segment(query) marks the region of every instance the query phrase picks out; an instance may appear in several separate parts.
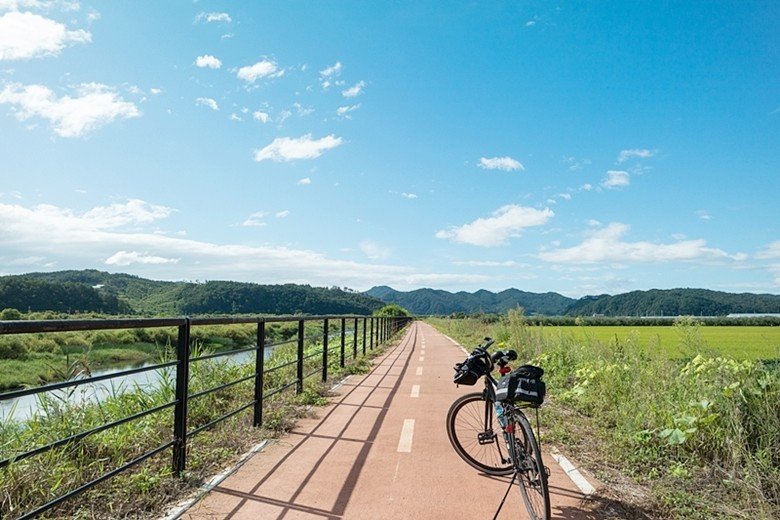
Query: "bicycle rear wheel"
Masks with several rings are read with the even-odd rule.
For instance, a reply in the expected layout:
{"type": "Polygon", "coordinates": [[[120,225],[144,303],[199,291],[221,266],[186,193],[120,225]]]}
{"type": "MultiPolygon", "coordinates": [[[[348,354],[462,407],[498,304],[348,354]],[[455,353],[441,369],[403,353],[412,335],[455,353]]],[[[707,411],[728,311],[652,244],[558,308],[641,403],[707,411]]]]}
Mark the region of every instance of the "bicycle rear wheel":
{"type": "Polygon", "coordinates": [[[522,496],[531,520],[549,520],[551,516],[549,494],[546,469],[543,463],[542,453],[530,423],[527,418],[522,412],[517,411],[513,414],[515,425],[521,430],[515,432],[515,450],[520,450],[515,458],[520,490],[522,496]]]}
{"type": "Polygon", "coordinates": [[[460,457],[473,467],[489,475],[508,475],[514,471],[503,439],[501,427],[496,417],[493,403],[485,399],[482,393],[470,393],[461,397],[454,402],[448,411],[446,424],[449,439],[453,447],[460,457]]]}

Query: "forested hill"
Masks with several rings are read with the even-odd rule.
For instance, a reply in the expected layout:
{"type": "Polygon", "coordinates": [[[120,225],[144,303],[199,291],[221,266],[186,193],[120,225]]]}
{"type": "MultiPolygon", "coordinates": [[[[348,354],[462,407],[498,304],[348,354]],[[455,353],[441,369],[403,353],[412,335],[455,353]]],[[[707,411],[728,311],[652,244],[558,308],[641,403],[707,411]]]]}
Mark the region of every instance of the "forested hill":
{"type": "Polygon", "coordinates": [[[292,284],[268,285],[223,281],[214,281],[203,283],[154,281],[126,274],[115,274],[94,270],[81,270],[6,276],[0,277],[0,309],[13,308],[21,311],[98,312],[113,314],[173,315],[182,314],[297,314],[369,314],[383,305],[381,301],[361,293],[335,288],[326,288],[292,284]]]}
{"type": "Polygon", "coordinates": [[[720,316],[735,313],[780,313],[780,295],[743,293],[730,293],[701,289],[674,289],[670,290],[658,290],[636,291],[612,296],[608,295],[592,296],[582,298],[568,308],[565,314],[587,316],[594,315],[617,316],[677,316],[682,315],[705,316],[720,316]]]}
{"type": "Polygon", "coordinates": [[[684,289],[637,291],[616,295],[587,296],[577,300],[565,297],[556,293],[533,293],[510,289],[498,293],[482,290],[473,293],[463,292],[453,293],[441,290],[425,289],[403,292],[384,286],[369,289],[366,294],[380,299],[387,303],[396,303],[417,315],[464,313],[502,313],[519,306],[524,308],[526,314],[554,316],[560,315],[583,316],[601,315],[610,316],[677,316],[682,315],[705,316],[720,316],[735,313],[780,313],[780,295],[743,293],[739,294],[720,292],[702,289],[684,289]]]}
{"type": "Polygon", "coordinates": [[[542,293],[534,293],[511,289],[495,293],[485,290],[480,290],[473,293],[463,292],[452,293],[444,290],[420,289],[407,292],[401,292],[385,286],[377,286],[364,293],[388,303],[395,303],[417,315],[485,312],[483,313],[502,313],[519,306],[524,308],[527,314],[559,315],[564,314],[566,309],[576,301],[554,292],[542,293]]]}

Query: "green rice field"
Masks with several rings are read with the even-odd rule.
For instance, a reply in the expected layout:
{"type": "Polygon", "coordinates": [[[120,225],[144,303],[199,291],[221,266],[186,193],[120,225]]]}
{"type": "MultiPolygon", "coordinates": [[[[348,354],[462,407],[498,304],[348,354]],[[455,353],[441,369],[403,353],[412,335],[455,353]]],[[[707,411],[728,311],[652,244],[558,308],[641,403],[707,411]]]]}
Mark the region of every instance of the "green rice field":
{"type": "Polygon", "coordinates": [[[760,360],[780,359],[780,327],[752,326],[700,326],[693,332],[683,332],[676,326],[545,326],[547,327],[528,327],[545,335],[563,335],[581,341],[597,341],[606,343],[631,339],[644,347],[652,349],[661,349],[669,358],[685,358],[695,354],[688,347],[696,346],[696,350],[703,350],[708,353],[739,359],[760,360]]]}

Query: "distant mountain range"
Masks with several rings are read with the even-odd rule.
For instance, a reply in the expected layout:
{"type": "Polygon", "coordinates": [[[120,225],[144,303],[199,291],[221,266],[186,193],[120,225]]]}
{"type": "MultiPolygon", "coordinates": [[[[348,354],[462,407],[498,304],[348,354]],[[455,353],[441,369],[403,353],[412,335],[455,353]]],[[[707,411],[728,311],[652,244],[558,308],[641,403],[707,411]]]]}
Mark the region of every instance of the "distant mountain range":
{"type": "Polygon", "coordinates": [[[110,314],[172,315],[191,314],[368,314],[388,303],[395,303],[417,315],[438,315],[486,313],[502,313],[521,306],[527,315],[562,316],[676,316],[680,315],[719,316],[735,313],[780,313],[780,295],[743,293],[738,294],[698,289],[683,289],[636,291],[615,295],[588,296],[578,299],[569,298],[554,292],[538,293],[509,289],[496,293],[482,289],[473,293],[425,289],[403,292],[384,286],[375,287],[363,293],[333,287],[327,288],[293,284],[265,285],[227,281],[212,281],[203,283],[154,281],[126,274],[115,274],[94,270],[48,272],[0,277],[0,309],[14,308],[20,311],[99,312],[110,314]]]}
{"type": "Polygon", "coordinates": [[[738,294],[699,289],[682,289],[637,291],[616,295],[587,296],[579,299],[568,298],[557,293],[534,293],[511,289],[495,293],[484,290],[453,293],[441,290],[421,289],[405,292],[398,291],[386,286],[377,286],[364,293],[388,303],[395,303],[418,315],[464,313],[502,313],[517,307],[523,307],[527,315],[556,316],[560,315],[583,316],[601,315],[608,316],[676,316],[680,315],[711,316],[727,315],[733,313],[780,313],[780,295],[743,293],[738,294]]]}
{"type": "Polygon", "coordinates": [[[0,309],[13,308],[21,311],[96,312],[112,314],[174,315],[185,314],[368,314],[383,306],[382,301],[361,293],[339,289],[290,284],[278,285],[265,285],[224,281],[212,281],[204,283],[154,281],[126,274],[115,274],[94,270],[25,274],[0,277],[0,309]]]}

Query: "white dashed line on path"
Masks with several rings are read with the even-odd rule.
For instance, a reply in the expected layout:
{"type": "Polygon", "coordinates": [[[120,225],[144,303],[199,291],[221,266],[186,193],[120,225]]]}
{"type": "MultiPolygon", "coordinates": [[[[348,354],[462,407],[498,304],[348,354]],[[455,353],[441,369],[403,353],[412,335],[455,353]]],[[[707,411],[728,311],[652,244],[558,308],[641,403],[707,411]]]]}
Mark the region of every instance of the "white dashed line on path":
{"type": "Polygon", "coordinates": [[[420,389],[420,385],[413,385],[411,389],[411,392],[410,397],[414,398],[418,398],[419,397],[420,389]]]}
{"type": "Polygon", "coordinates": [[[423,375],[423,367],[417,367],[416,371],[416,375],[420,376],[423,375]]]}
{"type": "Polygon", "coordinates": [[[412,449],[412,443],[414,431],[415,419],[405,419],[402,428],[398,446],[397,451],[400,453],[411,453],[412,449]]]}

